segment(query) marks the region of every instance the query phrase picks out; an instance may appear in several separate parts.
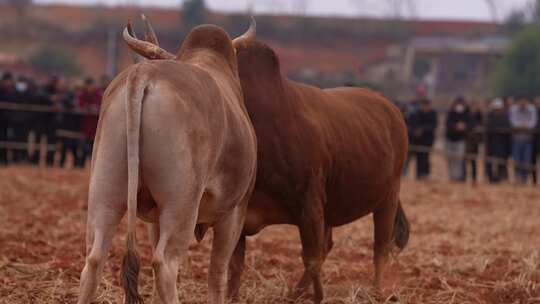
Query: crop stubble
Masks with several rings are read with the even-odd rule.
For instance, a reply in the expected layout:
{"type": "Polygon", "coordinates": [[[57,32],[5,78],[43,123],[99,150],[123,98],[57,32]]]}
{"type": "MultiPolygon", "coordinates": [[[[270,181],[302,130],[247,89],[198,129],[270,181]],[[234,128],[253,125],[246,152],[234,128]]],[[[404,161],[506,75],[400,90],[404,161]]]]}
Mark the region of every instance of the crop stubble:
{"type": "MultiPolygon", "coordinates": [[[[540,303],[540,232],[540,190],[526,187],[480,185],[476,188],[439,181],[418,182],[407,180],[403,183],[402,196],[404,207],[412,226],[410,245],[395,258],[388,270],[382,294],[371,288],[372,267],[371,260],[372,229],[371,216],[349,225],[335,229],[334,236],[335,245],[323,268],[327,303],[540,303]]],[[[12,304],[33,303],[72,303],[76,301],[79,274],[84,262],[85,213],[88,172],[56,169],[38,169],[27,167],[0,168],[0,303],[12,304]]],[[[240,303],[285,303],[288,290],[302,274],[298,234],[293,226],[275,226],[248,240],[247,265],[243,280],[240,303]]],[[[201,244],[193,243],[180,272],[179,285],[182,303],[206,303],[206,279],[211,238],[210,233],[201,244]]],[[[115,238],[99,291],[97,303],[121,303],[122,295],[118,280],[120,260],[124,251],[125,223],[123,221],[115,238]]],[[[144,225],[140,224],[138,237],[143,266],[140,281],[143,296],[149,300],[152,289],[152,272],[150,266],[150,250],[144,225]]],[[[300,299],[298,303],[311,302],[300,299]]]]}

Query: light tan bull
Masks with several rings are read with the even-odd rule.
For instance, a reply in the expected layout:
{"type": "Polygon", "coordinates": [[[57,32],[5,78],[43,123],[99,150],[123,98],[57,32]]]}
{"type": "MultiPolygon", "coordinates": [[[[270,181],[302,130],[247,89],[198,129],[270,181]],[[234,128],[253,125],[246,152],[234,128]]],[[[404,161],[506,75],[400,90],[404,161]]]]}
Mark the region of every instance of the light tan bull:
{"type": "MultiPolygon", "coordinates": [[[[228,264],[243,227],[248,200],[253,187],[256,170],[256,141],[253,129],[246,112],[237,72],[237,62],[230,38],[222,29],[214,26],[199,26],[189,34],[175,60],[146,61],[128,68],[113,81],[104,96],[92,160],[88,204],[87,235],[87,258],[81,277],[79,304],[90,303],[96,292],[114,231],[127,209],[128,221],[127,249],[122,268],[122,279],[126,295],[125,304],[143,303],[137,289],[139,262],[136,250],[135,224],[137,215],[149,223],[153,248],[154,292],[154,303],[178,303],[176,284],[179,265],[197,224],[203,231],[208,227],[213,227],[214,235],[209,274],[209,303],[225,303],[228,264]]],[[[127,28],[123,34],[133,47],[150,50],[152,45],[132,38],[127,28]]]]}

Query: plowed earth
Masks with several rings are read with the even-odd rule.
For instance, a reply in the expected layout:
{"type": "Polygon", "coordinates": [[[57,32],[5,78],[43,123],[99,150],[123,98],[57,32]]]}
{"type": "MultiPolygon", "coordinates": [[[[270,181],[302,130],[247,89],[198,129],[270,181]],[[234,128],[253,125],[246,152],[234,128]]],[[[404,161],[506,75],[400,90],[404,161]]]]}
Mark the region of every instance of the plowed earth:
{"type": "MultiPolygon", "coordinates": [[[[327,303],[540,303],[540,189],[506,185],[496,186],[480,185],[476,187],[451,184],[441,181],[418,182],[407,180],[403,184],[402,199],[412,227],[409,247],[394,259],[388,270],[382,292],[378,292],[371,288],[372,270],[372,219],[368,217],[334,230],[335,245],[322,270],[327,303]]],[[[83,266],[86,203],[88,172],[56,169],[49,170],[26,167],[0,168],[0,303],[76,303],[79,274],[83,266]]],[[[247,265],[242,287],[240,303],[287,303],[286,295],[303,273],[297,229],[290,226],[274,226],[249,239],[247,247],[247,265]]],[[[206,303],[206,284],[211,236],[209,233],[201,244],[193,243],[181,268],[178,286],[182,303],[206,303]]],[[[118,279],[120,260],[124,250],[125,222],[123,222],[114,241],[96,303],[122,303],[122,294],[118,279]]],[[[140,280],[142,294],[149,304],[152,287],[151,253],[144,225],[140,224],[138,235],[143,267],[140,280]]],[[[311,303],[308,299],[299,299],[298,303],[311,303]]]]}

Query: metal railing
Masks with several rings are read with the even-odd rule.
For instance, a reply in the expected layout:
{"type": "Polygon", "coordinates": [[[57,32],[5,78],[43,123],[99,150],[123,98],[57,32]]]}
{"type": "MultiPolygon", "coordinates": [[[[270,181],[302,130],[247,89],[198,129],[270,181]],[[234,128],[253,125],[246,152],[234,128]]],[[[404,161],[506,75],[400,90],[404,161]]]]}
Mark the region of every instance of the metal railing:
{"type": "MultiPolygon", "coordinates": [[[[68,109],[60,107],[26,103],[6,102],[0,102],[0,110],[7,112],[11,111],[16,112],[52,113],[60,113],[82,115],[98,115],[97,111],[91,111],[76,109],[68,109]]],[[[0,149],[13,150],[34,150],[37,146],[39,150],[54,151],[58,148],[56,144],[42,144],[39,138],[36,138],[34,142],[28,140],[25,142],[0,141],[0,149]]],[[[56,137],[66,138],[83,139],[83,136],[81,132],[75,132],[58,128],[55,132],[56,137]]]]}
{"type": "Polygon", "coordinates": [[[4,102],[0,102],[0,110],[16,111],[23,112],[53,113],[79,114],[80,115],[98,115],[98,113],[94,111],[75,109],[66,109],[61,107],[41,105],[25,103],[4,102]]]}
{"type": "MultiPolygon", "coordinates": [[[[99,115],[94,111],[88,111],[77,109],[67,109],[60,107],[21,103],[5,102],[0,102],[0,110],[9,111],[27,112],[48,113],[61,113],[83,115],[99,115]]],[[[409,152],[422,152],[445,156],[463,156],[465,160],[480,160],[494,164],[508,165],[508,158],[501,158],[483,155],[468,153],[464,154],[453,153],[441,148],[421,146],[417,145],[409,145],[409,152]]],[[[31,145],[43,147],[48,151],[54,151],[57,147],[55,144],[41,145],[38,138],[34,143],[30,142],[18,142],[0,141],[0,149],[15,150],[30,150],[31,145]]],[[[529,133],[531,134],[540,133],[540,130],[529,130],[509,128],[497,128],[488,130],[484,127],[477,127],[473,132],[484,137],[489,133],[505,134],[524,133],[529,133]]],[[[76,138],[83,139],[82,133],[59,129],[56,130],[56,136],[66,138],[76,138]]],[[[537,167],[529,163],[521,163],[513,162],[515,167],[531,172],[537,171],[537,167]]]]}
{"type": "MultiPolygon", "coordinates": [[[[453,152],[440,148],[422,146],[414,145],[409,145],[409,152],[420,152],[429,153],[437,155],[441,155],[446,157],[451,156],[463,156],[463,160],[481,160],[496,165],[508,165],[508,160],[512,157],[504,158],[495,157],[484,155],[480,156],[480,153],[468,153],[462,154],[453,152]]],[[[525,171],[532,172],[537,171],[537,167],[530,163],[525,163],[512,161],[515,168],[521,169],[525,171]]]]}

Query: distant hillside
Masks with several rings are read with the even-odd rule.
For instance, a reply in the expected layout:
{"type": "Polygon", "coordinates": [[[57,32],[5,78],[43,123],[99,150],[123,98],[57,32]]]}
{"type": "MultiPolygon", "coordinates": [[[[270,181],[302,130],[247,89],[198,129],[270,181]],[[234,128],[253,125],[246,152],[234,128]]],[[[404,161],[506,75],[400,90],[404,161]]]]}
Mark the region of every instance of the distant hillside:
{"type": "MultiPolygon", "coordinates": [[[[390,46],[406,44],[409,39],[420,36],[459,36],[490,35],[499,32],[499,26],[491,23],[475,22],[419,21],[408,21],[365,19],[285,16],[256,16],[258,24],[258,37],[278,50],[286,74],[296,74],[302,71],[315,71],[319,73],[343,73],[356,74],[361,66],[380,60],[387,53],[390,46]]],[[[109,28],[115,29],[121,38],[120,32],[129,18],[138,22],[140,13],[144,12],[152,21],[163,46],[174,53],[189,30],[183,27],[179,11],[152,8],[144,9],[129,7],[87,7],[56,5],[32,7],[24,19],[20,21],[12,8],[0,5],[0,37],[3,42],[0,46],[0,53],[17,55],[24,60],[38,47],[45,44],[63,47],[74,51],[87,74],[95,76],[103,74],[105,70],[106,44],[106,34],[109,28]]],[[[238,14],[223,14],[219,13],[208,16],[208,22],[222,26],[233,36],[240,34],[248,27],[249,21],[248,17],[238,14]]],[[[131,63],[131,56],[120,40],[120,50],[119,67],[125,67],[131,63]]]]}

